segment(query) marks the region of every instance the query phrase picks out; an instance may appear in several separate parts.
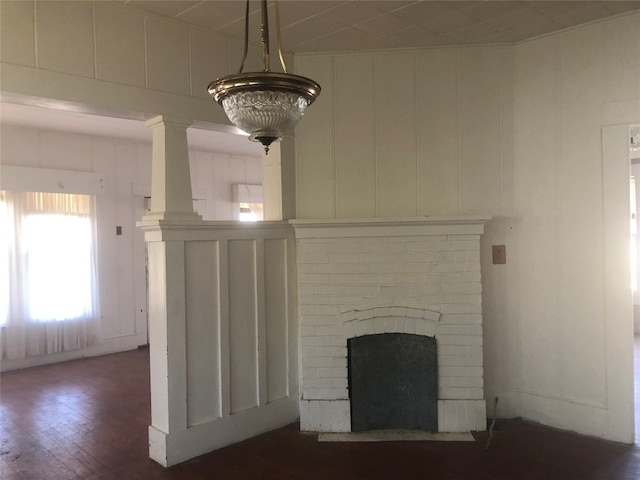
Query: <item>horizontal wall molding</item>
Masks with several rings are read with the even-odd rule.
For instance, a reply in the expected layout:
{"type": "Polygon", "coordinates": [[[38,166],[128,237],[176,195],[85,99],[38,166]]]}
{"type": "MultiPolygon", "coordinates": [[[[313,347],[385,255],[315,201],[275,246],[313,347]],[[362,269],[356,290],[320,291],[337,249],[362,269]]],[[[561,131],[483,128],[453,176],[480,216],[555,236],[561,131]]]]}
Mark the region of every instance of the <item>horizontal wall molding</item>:
{"type": "Polygon", "coordinates": [[[106,187],[103,175],[98,173],[14,166],[5,165],[0,167],[0,187],[5,190],[20,191],[77,194],[96,195],[105,193],[106,187]]]}

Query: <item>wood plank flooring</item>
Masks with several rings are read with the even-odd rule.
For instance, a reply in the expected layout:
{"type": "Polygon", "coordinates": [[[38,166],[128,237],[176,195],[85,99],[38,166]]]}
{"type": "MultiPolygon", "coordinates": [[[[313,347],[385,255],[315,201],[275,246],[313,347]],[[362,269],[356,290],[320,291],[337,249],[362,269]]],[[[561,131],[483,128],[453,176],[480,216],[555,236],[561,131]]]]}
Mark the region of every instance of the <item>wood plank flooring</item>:
{"type": "Polygon", "coordinates": [[[640,480],[640,449],[572,434],[519,421],[499,421],[489,449],[485,450],[488,433],[477,433],[475,442],[318,443],[314,434],[299,433],[297,425],[291,425],[233,446],[206,455],[166,470],[147,458],[147,429],[150,419],[148,351],[138,350],[130,352],[5,373],[1,377],[0,418],[0,479],[5,480],[45,480],[266,479],[283,480],[304,479],[357,480],[361,479],[532,480],[640,480]]]}

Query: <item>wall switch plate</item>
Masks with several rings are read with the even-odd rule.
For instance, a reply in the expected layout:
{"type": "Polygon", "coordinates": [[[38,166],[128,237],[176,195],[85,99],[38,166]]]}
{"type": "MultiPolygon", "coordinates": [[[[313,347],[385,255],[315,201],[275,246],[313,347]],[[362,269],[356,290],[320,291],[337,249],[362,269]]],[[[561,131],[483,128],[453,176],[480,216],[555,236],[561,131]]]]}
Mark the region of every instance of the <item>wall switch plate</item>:
{"type": "Polygon", "coordinates": [[[506,264],[506,245],[492,245],[492,252],[493,264],[506,264]]]}

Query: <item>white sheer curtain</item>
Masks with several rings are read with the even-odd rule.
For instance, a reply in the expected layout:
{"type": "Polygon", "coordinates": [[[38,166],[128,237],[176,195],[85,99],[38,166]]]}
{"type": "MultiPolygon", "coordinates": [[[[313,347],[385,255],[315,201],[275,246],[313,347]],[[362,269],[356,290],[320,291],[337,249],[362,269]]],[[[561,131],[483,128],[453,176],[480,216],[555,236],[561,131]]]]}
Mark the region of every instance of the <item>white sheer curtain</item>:
{"type": "Polygon", "coordinates": [[[84,348],[100,343],[101,339],[96,263],[95,204],[93,196],[69,194],[0,191],[0,229],[3,233],[0,242],[0,310],[0,358],[14,359],[84,348]]]}

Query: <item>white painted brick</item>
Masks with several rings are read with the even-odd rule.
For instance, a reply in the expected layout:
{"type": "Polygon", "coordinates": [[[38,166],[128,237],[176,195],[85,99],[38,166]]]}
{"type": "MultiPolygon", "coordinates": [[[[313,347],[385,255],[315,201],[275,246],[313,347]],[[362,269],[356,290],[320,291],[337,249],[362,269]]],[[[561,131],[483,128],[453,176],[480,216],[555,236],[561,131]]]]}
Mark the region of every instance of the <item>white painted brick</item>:
{"type": "Polygon", "coordinates": [[[332,346],[333,344],[331,336],[318,336],[306,337],[306,336],[301,338],[301,343],[303,347],[310,346],[332,346]]]}
{"type": "Polygon", "coordinates": [[[403,265],[405,264],[399,263],[375,263],[367,265],[368,271],[373,274],[388,274],[399,273],[403,272],[403,265]]]}
{"type": "Polygon", "coordinates": [[[480,262],[480,254],[479,250],[465,250],[463,251],[458,251],[454,252],[454,257],[455,261],[475,261],[480,262]]]}
{"type": "Polygon", "coordinates": [[[419,254],[414,254],[410,253],[404,254],[368,253],[362,253],[359,259],[364,263],[369,264],[384,263],[388,264],[401,263],[414,263],[422,261],[422,256],[419,254]]]}
{"type": "Polygon", "coordinates": [[[372,296],[378,294],[378,289],[376,286],[366,285],[345,285],[347,295],[351,295],[372,296]]]}
{"type": "Polygon", "coordinates": [[[297,260],[298,264],[305,264],[309,263],[316,264],[325,263],[329,263],[329,255],[325,254],[315,253],[302,253],[298,252],[298,256],[297,260]]]}
{"type": "Polygon", "coordinates": [[[357,304],[361,301],[361,297],[350,295],[332,295],[330,302],[331,304],[345,306],[349,306],[349,310],[353,310],[352,306],[357,304]]]}
{"type": "Polygon", "coordinates": [[[306,367],[303,359],[303,368],[302,375],[304,379],[318,378],[318,367],[306,367]]]}
{"type": "Polygon", "coordinates": [[[383,317],[378,317],[373,319],[374,327],[374,331],[376,334],[380,334],[385,333],[385,318],[383,317]]]}
{"type": "Polygon", "coordinates": [[[328,379],[330,384],[330,388],[337,388],[346,389],[348,386],[348,379],[347,377],[343,377],[341,378],[326,378],[328,379]]]}
{"type": "Polygon", "coordinates": [[[356,274],[339,273],[335,274],[330,274],[330,284],[353,284],[362,283],[366,277],[362,274],[356,274]]]}
{"type": "Polygon", "coordinates": [[[333,379],[327,378],[305,378],[304,381],[305,388],[332,388],[331,380],[333,379]]]}
{"type": "Polygon", "coordinates": [[[422,319],[419,319],[416,321],[415,332],[413,332],[419,335],[427,335],[428,331],[428,322],[422,319]]]}
{"type": "Polygon", "coordinates": [[[306,389],[306,387],[303,391],[303,398],[311,400],[320,400],[325,399],[329,400],[338,399],[347,399],[348,397],[347,389],[339,389],[335,388],[331,389],[318,389],[312,388],[306,389]]]}
{"type": "MultiPolygon", "coordinates": [[[[361,263],[361,259],[359,254],[355,253],[333,253],[329,255],[329,262],[333,264],[340,264],[353,263],[357,264],[361,263]]],[[[368,263],[367,261],[363,263],[368,263]]]]}
{"type": "Polygon", "coordinates": [[[442,292],[450,294],[450,293],[457,294],[482,294],[482,288],[481,284],[477,283],[463,283],[457,282],[455,283],[448,283],[442,284],[442,292]]]}
{"type": "Polygon", "coordinates": [[[478,294],[458,295],[453,294],[451,295],[447,295],[447,299],[448,303],[453,304],[461,305],[470,304],[481,304],[482,300],[482,296],[478,294]]]}
{"type": "Polygon", "coordinates": [[[313,356],[330,357],[347,357],[347,349],[346,344],[342,347],[338,346],[326,347],[314,347],[316,355],[313,356]]]}
{"type": "Polygon", "coordinates": [[[315,314],[320,315],[326,315],[334,317],[334,319],[339,317],[340,313],[341,313],[338,307],[337,306],[329,305],[319,305],[315,306],[315,314]]]}
{"type": "Polygon", "coordinates": [[[407,253],[407,242],[400,242],[393,240],[388,240],[383,242],[376,244],[376,251],[387,253],[407,253]]]}
{"type": "Polygon", "coordinates": [[[479,262],[467,262],[463,265],[465,265],[465,269],[463,269],[467,272],[480,272],[481,270],[481,266],[479,262]]]}
{"type": "Polygon", "coordinates": [[[406,317],[407,313],[407,307],[395,306],[390,308],[390,315],[400,317],[406,317]]]}
{"type": "Polygon", "coordinates": [[[438,272],[465,272],[465,263],[453,262],[440,262],[442,263],[437,263],[433,265],[432,271],[437,273],[438,272]]]}
{"type": "Polygon", "coordinates": [[[299,285],[298,288],[298,292],[299,298],[303,298],[302,297],[307,295],[311,295],[318,292],[315,291],[315,287],[312,285],[307,284],[305,285],[299,285]]]}
{"type": "Polygon", "coordinates": [[[395,274],[391,275],[391,280],[394,285],[403,285],[418,284],[423,285],[426,281],[426,274],[418,273],[405,273],[403,274],[395,274]]]}
{"type": "Polygon", "coordinates": [[[437,334],[437,340],[439,345],[459,345],[464,346],[479,345],[483,345],[483,340],[482,336],[466,335],[443,335],[437,334]]]}
{"type": "Polygon", "coordinates": [[[333,336],[331,337],[332,341],[332,345],[337,346],[342,346],[346,344],[346,338],[344,335],[341,335],[337,336],[333,336]]]}
{"type": "Polygon", "coordinates": [[[482,315],[478,314],[458,314],[456,315],[442,315],[440,321],[441,324],[458,324],[462,325],[477,324],[482,324],[482,315]]]}
{"type": "Polygon", "coordinates": [[[313,287],[314,289],[313,294],[339,295],[347,293],[347,287],[343,285],[317,285],[313,287]]]}
{"type": "Polygon", "coordinates": [[[309,410],[309,402],[304,400],[299,400],[300,423],[300,427],[301,431],[311,431],[310,417],[309,410]]]}
{"type": "Polygon", "coordinates": [[[404,263],[398,265],[398,271],[404,273],[431,273],[433,270],[433,264],[429,263],[404,263]]]}
{"type": "Polygon", "coordinates": [[[318,377],[323,378],[347,378],[347,368],[332,367],[330,368],[318,368],[318,377]]]}
{"type": "Polygon", "coordinates": [[[323,325],[332,325],[336,324],[338,320],[336,316],[317,315],[311,314],[304,314],[301,318],[301,324],[304,325],[322,326],[323,325]]]}
{"type": "Polygon", "coordinates": [[[329,274],[318,274],[312,273],[314,274],[298,274],[297,278],[299,284],[329,284],[329,274]]]}
{"type": "Polygon", "coordinates": [[[316,264],[318,265],[313,265],[314,267],[314,272],[318,274],[334,274],[339,272],[339,265],[335,264],[316,264]]]}
{"type": "Polygon", "coordinates": [[[445,237],[449,240],[454,241],[465,241],[472,240],[479,241],[480,237],[480,235],[472,234],[449,234],[445,237]]]}
{"type": "Polygon", "coordinates": [[[465,283],[470,283],[474,282],[481,283],[481,275],[480,271],[471,272],[465,271],[466,272],[461,272],[456,274],[458,282],[459,281],[465,283]]]}
{"type": "Polygon", "coordinates": [[[437,328],[437,335],[482,335],[482,325],[477,324],[471,325],[452,325],[440,323],[437,328]]]}
{"type": "Polygon", "coordinates": [[[476,377],[451,377],[445,376],[439,378],[439,386],[442,388],[483,388],[483,379],[476,377]]]}
{"type": "Polygon", "coordinates": [[[440,376],[455,377],[477,377],[482,378],[483,373],[483,369],[480,367],[467,367],[439,366],[439,370],[438,372],[440,376]]]}
{"type": "Polygon", "coordinates": [[[361,322],[363,326],[364,335],[370,335],[375,333],[373,322],[369,321],[365,321],[361,322]]]}
{"type": "Polygon", "coordinates": [[[331,367],[335,366],[334,363],[334,357],[310,357],[304,359],[303,362],[304,366],[309,368],[312,367],[331,367]]]}
{"type": "Polygon", "coordinates": [[[430,252],[451,251],[451,246],[449,241],[443,240],[436,241],[417,241],[413,243],[407,245],[408,251],[409,253],[420,252],[430,252]]]}
{"type": "Polygon", "coordinates": [[[314,326],[310,326],[302,325],[304,326],[300,326],[300,334],[302,337],[307,336],[311,336],[315,335],[316,331],[316,327],[314,326]]]}
{"type": "Polygon", "coordinates": [[[357,263],[346,263],[342,264],[336,264],[337,273],[358,274],[365,273],[369,273],[370,271],[369,265],[365,264],[357,263]]]}
{"type": "Polygon", "coordinates": [[[300,298],[300,305],[321,305],[325,304],[326,305],[330,304],[331,296],[327,295],[308,295],[300,298]]]}
{"type": "Polygon", "coordinates": [[[351,338],[355,336],[356,334],[353,321],[349,321],[349,322],[344,323],[344,334],[345,338],[351,338]]]}
{"type": "Polygon", "coordinates": [[[329,326],[321,326],[315,327],[316,333],[317,335],[342,336],[344,332],[343,331],[343,326],[340,324],[329,326]]]}
{"type": "Polygon", "coordinates": [[[393,317],[384,317],[384,333],[391,333],[395,332],[395,318],[393,317]]]}
{"type": "Polygon", "coordinates": [[[405,321],[404,332],[405,333],[411,334],[415,334],[416,332],[416,319],[414,318],[409,318],[407,317],[405,321]]]}
{"type": "Polygon", "coordinates": [[[480,246],[479,240],[479,236],[477,240],[468,240],[450,241],[450,250],[456,251],[463,250],[479,250],[480,246]]]}

